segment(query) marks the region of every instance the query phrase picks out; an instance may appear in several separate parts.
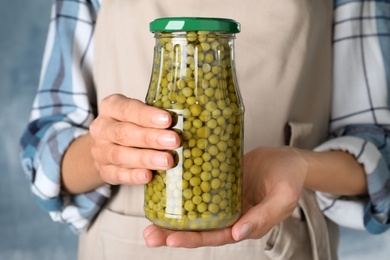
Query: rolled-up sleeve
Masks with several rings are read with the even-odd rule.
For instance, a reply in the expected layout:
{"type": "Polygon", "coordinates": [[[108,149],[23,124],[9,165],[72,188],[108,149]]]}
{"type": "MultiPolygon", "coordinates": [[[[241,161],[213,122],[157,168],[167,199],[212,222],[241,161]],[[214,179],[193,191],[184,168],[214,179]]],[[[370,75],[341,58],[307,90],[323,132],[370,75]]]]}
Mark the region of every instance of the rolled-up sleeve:
{"type": "Polygon", "coordinates": [[[48,212],[53,220],[69,224],[72,230],[77,232],[86,228],[101,206],[110,195],[110,187],[106,185],[87,193],[74,196],[68,195],[61,190],[61,164],[64,153],[72,142],[78,137],[87,133],[90,124],[96,115],[96,97],[92,78],[93,46],[93,35],[96,17],[99,6],[99,1],[79,0],[81,1],[53,1],[51,18],[42,65],[40,80],[38,90],[32,108],[30,120],[21,138],[21,159],[23,168],[30,181],[32,192],[38,203],[44,210],[48,212]]]}
{"type": "Polygon", "coordinates": [[[352,228],[363,229],[375,234],[383,232],[390,227],[390,173],[389,169],[390,163],[390,56],[390,3],[386,1],[353,1],[335,0],[333,48],[334,52],[334,83],[331,125],[331,137],[328,141],[316,148],[317,151],[343,150],[355,156],[356,160],[363,165],[366,175],[368,190],[368,196],[356,198],[328,194],[317,192],[318,201],[325,215],[340,225],[352,228]]]}

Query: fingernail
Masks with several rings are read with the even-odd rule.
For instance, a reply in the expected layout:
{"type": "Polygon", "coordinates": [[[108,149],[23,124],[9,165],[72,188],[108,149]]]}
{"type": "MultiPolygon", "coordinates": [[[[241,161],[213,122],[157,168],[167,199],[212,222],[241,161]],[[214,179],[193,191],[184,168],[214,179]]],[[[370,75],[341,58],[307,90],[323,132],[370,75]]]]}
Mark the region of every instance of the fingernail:
{"type": "Polygon", "coordinates": [[[238,233],[237,241],[240,240],[244,239],[247,235],[248,236],[251,231],[252,227],[252,224],[251,223],[247,223],[243,225],[242,226],[239,230],[238,233]]]}
{"type": "Polygon", "coordinates": [[[169,115],[168,115],[164,113],[160,113],[162,114],[157,114],[153,115],[152,120],[153,123],[157,125],[166,126],[168,124],[169,120],[169,115]]]}
{"type": "Polygon", "coordinates": [[[167,156],[163,155],[156,155],[152,157],[152,162],[155,166],[166,167],[168,166],[168,160],[167,156]]]}
{"type": "Polygon", "coordinates": [[[158,137],[158,143],[163,146],[166,146],[167,148],[175,146],[176,142],[176,139],[174,135],[172,134],[163,134],[158,137]]]}
{"type": "Polygon", "coordinates": [[[142,181],[140,182],[144,183],[148,180],[147,175],[145,171],[141,171],[138,173],[138,177],[139,181],[142,181]]]}

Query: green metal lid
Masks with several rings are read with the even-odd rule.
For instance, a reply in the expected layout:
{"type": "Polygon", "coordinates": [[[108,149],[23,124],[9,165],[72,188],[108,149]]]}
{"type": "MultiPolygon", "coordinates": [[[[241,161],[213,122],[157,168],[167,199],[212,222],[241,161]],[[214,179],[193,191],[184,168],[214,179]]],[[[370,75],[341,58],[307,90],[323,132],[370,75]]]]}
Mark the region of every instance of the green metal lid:
{"type": "Polygon", "coordinates": [[[188,31],[214,31],[230,33],[240,33],[240,24],[234,20],[230,19],[221,18],[199,17],[167,17],[165,18],[160,18],[156,19],[150,23],[150,31],[153,32],[160,31],[165,32],[188,31]]]}

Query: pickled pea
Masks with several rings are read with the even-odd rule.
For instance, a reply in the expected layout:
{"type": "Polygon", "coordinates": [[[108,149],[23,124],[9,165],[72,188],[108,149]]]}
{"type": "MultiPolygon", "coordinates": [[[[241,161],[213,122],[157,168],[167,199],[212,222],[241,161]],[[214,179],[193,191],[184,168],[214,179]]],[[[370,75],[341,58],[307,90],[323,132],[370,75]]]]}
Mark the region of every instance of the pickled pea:
{"type": "Polygon", "coordinates": [[[157,32],[154,64],[149,88],[146,99],[146,104],[170,110],[177,121],[171,129],[178,130],[182,140],[181,147],[174,152],[178,157],[176,166],[166,171],[155,171],[152,181],[145,186],[145,198],[144,209],[146,217],[155,224],[161,227],[177,230],[204,230],[221,228],[232,225],[242,213],[243,122],[244,109],[236,81],[232,56],[233,52],[232,34],[209,31],[157,32]]]}

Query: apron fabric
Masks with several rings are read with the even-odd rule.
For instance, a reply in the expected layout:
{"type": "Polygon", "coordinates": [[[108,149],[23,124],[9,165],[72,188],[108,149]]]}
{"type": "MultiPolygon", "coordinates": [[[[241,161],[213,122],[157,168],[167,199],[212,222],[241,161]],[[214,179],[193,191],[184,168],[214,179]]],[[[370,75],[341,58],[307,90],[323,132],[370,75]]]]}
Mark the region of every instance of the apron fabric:
{"type": "MultiPolygon", "coordinates": [[[[245,107],[245,151],[249,151],[258,146],[273,146],[288,145],[310,149],[324,141],[328,130],[331,90],[331,47],[332,1],[322,0],[301,0],[279,1],[257,0],[236,1],[176,0],[104,0],[99,12],[95,36],[94,76],[98,101],[113,93],[119,93],[144,101],[151,74],[154,42],[153,34],[149,32],[149,23],[156,18],[170,16],[200,16],[232,18],[241,23],[242,30],[235,39],[235,53],[238,81],[245,107]]],[[[143,186],[120,186],[114,188],[113,195],[87,231],[81,234],[79,245],[79,259],[157,259],[258,259],[337,260],[338,228],[325,218],[319,209],[312,191],[304,190],[298,205],[291,217],[279,224],[261,239],[243,241],[239,243],[217,247],[208,247],[193,249],[147,248],[141,233],[150,222],[143,215],[143,186]]]]}

